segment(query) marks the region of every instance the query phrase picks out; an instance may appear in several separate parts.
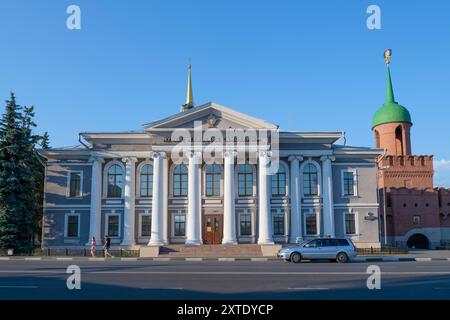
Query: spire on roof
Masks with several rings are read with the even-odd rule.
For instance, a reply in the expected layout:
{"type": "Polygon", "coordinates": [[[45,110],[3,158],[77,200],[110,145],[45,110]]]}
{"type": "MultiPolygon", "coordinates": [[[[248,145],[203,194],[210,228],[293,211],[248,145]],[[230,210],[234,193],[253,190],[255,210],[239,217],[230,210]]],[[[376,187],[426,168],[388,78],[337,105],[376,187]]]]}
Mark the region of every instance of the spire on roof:
{"type": "Polygon", "coordinates": [[[387,71],[386,90],[386,103],[395,103],[395,101],[392,83],[391,77],[389,63],[387,66],[387,71]]]}
{"type": "Polygon", "coordinates": [[[192,86],[191,71],[191,64],[189,64],[188,67],[188,77],[187,90],[186,103],[181,107],[181,111],[185,111],[185,110],[193,108],[195,106],[194,102],[192,86]]]}

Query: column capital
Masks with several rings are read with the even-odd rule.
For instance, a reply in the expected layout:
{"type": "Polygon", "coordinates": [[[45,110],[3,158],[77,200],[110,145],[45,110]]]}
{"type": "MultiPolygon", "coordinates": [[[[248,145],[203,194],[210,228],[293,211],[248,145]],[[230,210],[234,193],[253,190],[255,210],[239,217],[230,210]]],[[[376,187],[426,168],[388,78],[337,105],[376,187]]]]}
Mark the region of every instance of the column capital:
{"type": "Polygon", "coordinates": [[[327,156],[322,156],[321,155],[320,160],[324,162],[325,161],[329,160],[330,161],[335,161],[335,157],[330,155],[325,155],[327,156]]]}
{"type": "Polygon", "coordinates": [[[124,157],[123,159],[122,157],[122,162],[131,163],[135,163],[139,160],[135,157],[124,157]]]}
{"type": "Polygon", "coordinates": [[[298,160],[300,162],[304,160],[303,156],[297,155],[291,155],[288,157],[288,161],[293,162],[291,161],[298,160]]]}
{"type": "Polygon", "coordinates": [[[156,159],[156,158],[160,158],[164,159],[168,157],[167,156],[166,152],[162,152],[158,151],[159,152],[154,151],[156,152],[151,152],[151,158],[156,159]]]}
{"type": "Polygon", "coordinates": [[[224,158],[232,158],[234,161],[234,159],[237,155],[237,152],[233,150],[229,150],[231,151],[225,151],[223,154],[224,158]]]}
{"type": "Polygon", "coordinates": [[[104,158],[96,155],[92,155],[88,160],[88,162],[98,162],[103,163],[105,161],[104,158]]]}

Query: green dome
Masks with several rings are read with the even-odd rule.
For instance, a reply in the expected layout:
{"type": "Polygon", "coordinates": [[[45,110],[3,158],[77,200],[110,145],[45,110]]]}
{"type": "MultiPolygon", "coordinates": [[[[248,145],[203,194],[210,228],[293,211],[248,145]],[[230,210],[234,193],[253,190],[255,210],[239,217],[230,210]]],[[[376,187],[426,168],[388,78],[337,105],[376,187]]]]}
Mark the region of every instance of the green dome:
{"type": "Polygon", "coordinates": [[[387,88],[386,101],[382,107],[375,113],[373,120],[373,127],[383,124],[387,123],[398,122],[403,122],[412,123],[411,116],[408,110],[403,106],[399,104],[395,101],[394,96],[389,66],[388,64],[387,73],[387,88]]]}
{"type": "Polygon", "coordinates": [[[397,103],[393,102],[386,102],[375,114],[373,120],[373,127],[377,126],[381,124],[395,122],[406,122],[411,123],[411,117],[409,111],[404,107],[397,103]]]}

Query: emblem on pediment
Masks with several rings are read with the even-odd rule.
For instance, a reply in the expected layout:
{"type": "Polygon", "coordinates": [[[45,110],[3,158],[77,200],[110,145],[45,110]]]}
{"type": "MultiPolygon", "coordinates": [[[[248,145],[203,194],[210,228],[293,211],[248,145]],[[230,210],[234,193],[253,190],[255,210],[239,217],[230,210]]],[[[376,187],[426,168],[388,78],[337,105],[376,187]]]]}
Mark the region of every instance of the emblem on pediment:
{"type": "Polygon", "coordinates": [[[212,114],[207,118],[207,123],[209,128],[214,128],[217,122],[217,118],[212,114]]]}

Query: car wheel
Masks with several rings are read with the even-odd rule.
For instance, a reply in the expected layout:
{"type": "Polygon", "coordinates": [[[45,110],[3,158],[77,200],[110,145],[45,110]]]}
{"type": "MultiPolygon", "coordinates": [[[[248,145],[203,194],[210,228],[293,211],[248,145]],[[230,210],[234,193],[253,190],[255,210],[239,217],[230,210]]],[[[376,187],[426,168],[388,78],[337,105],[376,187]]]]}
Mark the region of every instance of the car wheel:
{"type": "Polygon", "coordinates": [[[295,252],[291,254],[290,259],[293,263],[300,263],[302,258],[301,259],[301,254],[297,252],[295,252]]]}
{"type": "Polygon", "coordinates": [[[336,257],[336,261],[339,263],[347,263],[349,260],[348,255],[344,252],[339,253],[336,257]]]}

